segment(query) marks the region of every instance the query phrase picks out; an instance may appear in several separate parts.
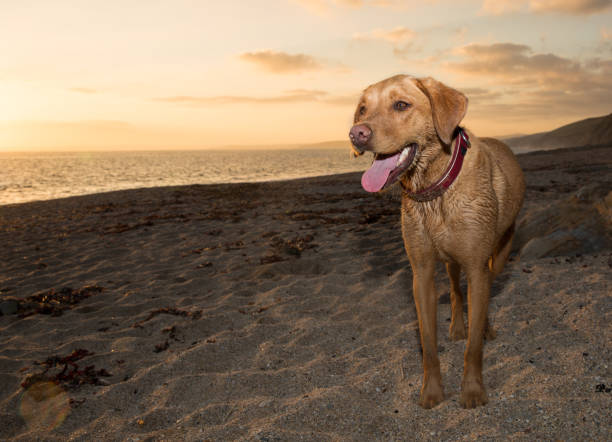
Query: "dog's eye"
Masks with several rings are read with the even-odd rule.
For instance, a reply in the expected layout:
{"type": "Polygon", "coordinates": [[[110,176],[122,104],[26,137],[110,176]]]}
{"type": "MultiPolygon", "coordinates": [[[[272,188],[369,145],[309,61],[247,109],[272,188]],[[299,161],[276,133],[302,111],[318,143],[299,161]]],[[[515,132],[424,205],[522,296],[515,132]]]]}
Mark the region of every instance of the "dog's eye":
{"type": "Polygon", "coordinates": [[[361,106],[359,109],[359,115],[364,115],[366,111],[366,107],[365,106],[361,106]]]}
{"type": "Polygon", "coordinates": [[[398,111],[403,111],[407,109],[410,105],[409,103],[402,101],[396,101],[393,106],[394,109],[398,111]]]}

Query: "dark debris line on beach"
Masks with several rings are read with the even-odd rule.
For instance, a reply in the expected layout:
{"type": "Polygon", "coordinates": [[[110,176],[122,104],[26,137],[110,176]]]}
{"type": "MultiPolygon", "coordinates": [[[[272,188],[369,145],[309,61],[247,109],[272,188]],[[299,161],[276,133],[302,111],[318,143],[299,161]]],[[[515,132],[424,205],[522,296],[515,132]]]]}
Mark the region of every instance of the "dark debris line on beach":
{"type": "Polygon", "coordinates": [[[98,286],[88,286],[78,289],[74,289],[67,287],[58,290],[53,289],[30,296],[24,299],[20,299],[9,297],[3,298],[0,314],[18,314],[18,318],[24,318],[36,314],[45,314],[53,316],[61,316],[65,310],[71,309],[75,305],[79,303],[83,300],[103,292],[105,288],[98,286]]]}
{"type": "Polygon", "coordinates": [[[50,356],[44,361],[40,362],[36,361],[34,364],[45,367],[43,371],[35,374],[28,375],[21,384],[24,389],[28,389],[38,383],[43,382],[49,382],[66,387],[76,387],[83,384],[100,385],[106,385],[99,377],[110,377],[111,375],[106,369],[95,369],[95,365],[89,365],[82,368],[76,362],[95,353],[82,349],[76,349],[71,354],[64,356],[50,356]]]}

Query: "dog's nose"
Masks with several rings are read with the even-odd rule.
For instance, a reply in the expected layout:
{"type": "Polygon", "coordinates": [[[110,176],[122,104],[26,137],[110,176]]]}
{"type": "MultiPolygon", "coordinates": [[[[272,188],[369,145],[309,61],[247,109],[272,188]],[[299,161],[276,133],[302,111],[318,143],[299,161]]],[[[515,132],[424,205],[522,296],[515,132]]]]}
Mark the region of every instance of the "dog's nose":
{"type": "Polygon", "coordinates": [[[364,150],[365,146],[366,146],[370,139],[372,134],[372,130],[368,126],[364,124],[359,124],[352,127],[349,133],[349,137],[353,145],[360,150],[364,150]]]}

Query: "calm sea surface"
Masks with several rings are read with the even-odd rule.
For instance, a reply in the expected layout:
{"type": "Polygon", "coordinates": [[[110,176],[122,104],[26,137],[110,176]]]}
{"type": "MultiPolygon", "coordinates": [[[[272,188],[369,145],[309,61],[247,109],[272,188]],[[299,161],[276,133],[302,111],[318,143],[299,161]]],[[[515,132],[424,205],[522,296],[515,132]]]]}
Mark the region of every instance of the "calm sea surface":
{"type": "Polygon", "coordinates": [[[245,151],[173,151],[127,152],[63,153],[0,153],[0,205],[57,198],[131,188],[196,184],[268,181],[325,175],[366,170],[372,158],[351,159],[348,149],[328,150],[267,150],[245,151]]]}

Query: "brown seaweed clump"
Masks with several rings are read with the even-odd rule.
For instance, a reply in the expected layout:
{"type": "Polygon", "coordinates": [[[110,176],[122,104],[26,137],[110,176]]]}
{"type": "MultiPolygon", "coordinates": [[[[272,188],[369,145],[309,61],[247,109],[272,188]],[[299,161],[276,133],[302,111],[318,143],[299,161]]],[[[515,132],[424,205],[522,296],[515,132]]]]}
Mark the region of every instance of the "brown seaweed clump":
{"type": "Polygon", "coordinates": [[[71,354],[61,357],[57,355],[48,357],[45,361],[34,363],[45,368],[42,372],[27,376],[21,385],[24,389],[28,389],[34,385],[41,382],[49,382],[66,387],[76,387],[83,384],[100,385],[105,385],[99,377],[111,377],[110,373],[104,369],[95,369],[95,365],[89,365],[82,368],[76,362],[94,354],[85,349],[76,349],[71,354]]]}
{"type": "Polygon", "coordinates": [[[53,316],[61,316],[63,312],[85,299],[102,292],[105,288],[97,286],[87,286],[79,289],[74,289],[67,287],[58,290],[53,289],[34,295],[30,296],[23,300],[19,300],[18,313],[19,317],[24,318],[36,314],[47,314],[53,316]]]}

